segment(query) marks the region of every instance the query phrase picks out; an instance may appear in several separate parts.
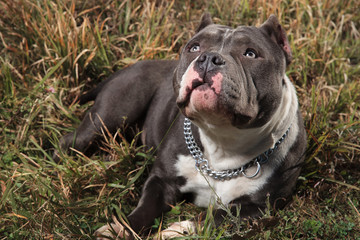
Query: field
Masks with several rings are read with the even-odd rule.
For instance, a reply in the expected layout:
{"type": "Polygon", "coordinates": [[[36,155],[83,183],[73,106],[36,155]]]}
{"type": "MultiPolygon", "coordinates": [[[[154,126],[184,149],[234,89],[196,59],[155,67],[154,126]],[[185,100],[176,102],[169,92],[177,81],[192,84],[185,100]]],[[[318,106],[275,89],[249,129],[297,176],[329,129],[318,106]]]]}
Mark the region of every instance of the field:
{"type": "MultiPolygon", "coordinates": [[[[153,151],[138,145],[138,139],[120,142],[106,132],[102,150],[89,157],[79,152],[62,156],[60,162],[53,162],[52,151],[58,148],[58,140],[64,134],[74,130],[91,104],[78,105],[78,97],[117,70],[143,59],[176,59],[182,45],[193,35],[203,11],[211,12],[215,23],[233,26],[244,25],[260,25],[272,13],[276,14],[288,34],[294,59],[288,69],[288,75],[296,86],[308,136],[308,148],[305,162],[292,201],[283,211],[267,211],[259,221],[241,222],[231,219],[218,228],[214,227],[209,213],[206,226],[190,239],[360,239],[360,6],[360,0],[285,0],[202,1],[95,0],[0,0],[0,239],[93,239],[93,234],[96,229],[111,220],[111,214],[114,210],[120,216],[125,216],[136,206],[142,186],[154,160],[153,151]]],[[[188,203],[179,203],[172,211],[154,222],[154,231],[180,219],[193,217],[202,210],[188,203]]],[[[141,239],[152,239],[149,235],[141,239]]],[[[117,135],[121,136],[121,128],[117,135]]]]}

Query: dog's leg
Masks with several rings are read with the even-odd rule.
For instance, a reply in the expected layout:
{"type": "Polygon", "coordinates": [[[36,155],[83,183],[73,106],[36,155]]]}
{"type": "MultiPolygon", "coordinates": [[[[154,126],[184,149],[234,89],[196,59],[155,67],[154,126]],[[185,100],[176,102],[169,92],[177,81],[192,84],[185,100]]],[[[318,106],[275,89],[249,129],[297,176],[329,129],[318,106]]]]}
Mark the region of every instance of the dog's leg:
{"type": "MultiPolygon", "coordinates": [[[[59,145],[61,150],[68,151],[69,148],[73,148],[81,152],[86,152],[93,142],[97,140],[101,135],[101,129],[106,125],[106,129],[104,132],[108,131],[112,134],[116,128],[110,122],[106,115],[101,116],[99,113],[90,111],[91,112],[87,113],[83,120],[77,129],[73,132],[67,134],[60,139],[60,143],[59,145]]],[[[56,162],[59,159],[58,152],[55,152],[53,157],[56,162]]]]}
{"type": "Polygon", "coordinates": [[[172,224],[167,228],[159,233],[158,235],[153,238],[156,240],[160,240],[171,239],[177,237],[181,237],[185,236],[190,235],[194,232],[195,232],[195,222],[190,220],[185,220],[187,221],[176,222],[172,224]]]}
{"type": "MultiPolygon", "coordinates": [[[[69,133],[60,140],[60,148],[65,151],[72,147],[79,151],[84,152],[98,137],[101,138],[101,128],[105,125],[111,134],[114,134],[117,128],[121,127],[124,123],[124,119],[126,119],[126,124],[132,127],[138,126],[141,127],[153,97],[162,82],[171,78],[173,70],[176,65],[176,61],[143,61],[117,72],[97,88],[84,97],[80,102],[84,103],[89,100],[96,99],[94,104],[80,125],[74,133],[69,133]]],[[[55,153],[53,158],[58,159],[57,153],[55,153]]],[[[129,138],[133,137],[131,131],[129,138]]]]}
{"type": "Polygon", "coordinates": [[[170,205],[174,205],[179,194],[180,194],[173,180],[169,179],[162,179],[159,177],[154,175],[148,179],[144,187],[142,195],[137,207],[134,210],[128,217],[128,219],[133,230],[137,232],[152,225],[155,218],[160,216],[171,209],[170,205]]]}
{"type": "MultiPolygon", "coordinates": [[[[239,217],[238,222],[249,218],[254,219],[261,217],[263,212],[265,211],[265,204],[260,205],[253,203],[245,203],[245,202],[241,205],[239,199],[233,203],[229,205],[227,210],[221,209],[217,209],[213,210],[212,215],[213,222],[215,227],[219,227],[225,220],[230,218],[229,213],[234,217],[239,217]],[[236,215],[240,209],[240,216],[236,215]]],[[[196,232],[196,227],[198,224],[200,228],[203,227],[203,222],[207,212],[203,212],[193,219],[173,223],[167,228],[159,233],[154,239],[159,240],[171,239],[177,237],[181,237],[190,235],[196,232]]]]}
{"type": "MultiPolygon", "coordinates": [[[[138,233],[144,230],[146,231],[153,223],[155,218],[160,217],[163,213],[168,211],[171,209],[170,205],[175,205],[177,198],[181,195],[177,187],[176,180],[172,179],[163,179],[157,176],[153,175],[147,181],[144,186],[142,196],[137,206],[128,217],[127,216],[131,228],[134,232],[138,233]]],[[[119,236],[129,235],[127,229],[125,232],[125,228],[121,228],[117,227],[112,229],[110,226],[114,226],[118,224],[113,223],[110,225],[104,226],[99,229],[95,234],[97,236],[115,236],[110,232],[114,232],[119,236]],[[122,232],[115,232],[118,230],[122,232]]],[[[131,239],[128,236],[127,239],[131,239]]]]}

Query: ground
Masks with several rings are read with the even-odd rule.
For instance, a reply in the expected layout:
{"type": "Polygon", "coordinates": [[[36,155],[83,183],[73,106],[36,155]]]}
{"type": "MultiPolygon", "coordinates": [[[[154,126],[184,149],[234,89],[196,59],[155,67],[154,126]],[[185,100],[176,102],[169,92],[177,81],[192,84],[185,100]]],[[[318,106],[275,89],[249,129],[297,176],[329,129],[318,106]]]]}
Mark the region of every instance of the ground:
{"type": "MultiPolygon", "coordinates": [[[[50,153],[58,147],[58,138],[68,132],[74,130],[91,103],[81,106],[77,102],[81,93],[87,91],[115,71],[142,59],[176,59],[182,45],[192,36],[203,12],[208,11],[213,15],[214,22],[231,26],[246,25],[258,25],[265,21],[270,14],[276,14],[288,35],[294,59],[286,72],[296,87],[308,137],[308,147],[303,168],[291,203],[283,211],[268,211],[260,221],[239,223],[235,215],[218,228],[213,227],[210,212],[207,217],[206,226],[192,239],[360,239],[360,167],[360,32],[360,2],[355,0],[291,1],[266,0],[222,1],[169,1],[109,0],[89,1],[61,0],[57,1],[17,0],[12,1],[0,0],[0,228],[0,239],[92,239],[95,230],[110,220],[113,211],[123,218],[135,207],[139,197],[141,187],[154,159],[153,152],[137,145],[138,139],[129,142],[116,140],[105,132],[106,139],[101,150],[89,158],[79,152],[62,156],[59,163],[54,162],[50,153]]],[[[179,203],[169,213],[155,221],[154,230],[178,220],[192,217],[202,210],[191,204],[179,203]]],[[[118,139],[122,139],[121,128],[118,133],[118,139]]]]}

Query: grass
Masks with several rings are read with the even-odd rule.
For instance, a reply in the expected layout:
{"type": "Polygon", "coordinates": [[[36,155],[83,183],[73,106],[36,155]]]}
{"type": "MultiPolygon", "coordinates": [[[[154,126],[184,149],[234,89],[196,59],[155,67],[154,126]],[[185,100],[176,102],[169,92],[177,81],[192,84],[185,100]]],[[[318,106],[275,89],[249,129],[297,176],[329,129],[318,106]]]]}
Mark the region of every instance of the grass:
{"type": "MultiPolygon", "coordinates": [[[[294,59],[288,70],[289,77],[296,85],[308,136],[308,148],[305,162],[292,202],[282,211],[265,213],[262,219],[254,222],[230,224],[232,217],[217,230],[212,224],[210,212],[207,217],[207,224],[194,239],[360,239],[360,66],[360,17],[358,13],[360,2],[355,0],[291,1],[256,1],[252,0],[234,1],[192,1],[188,0],[172,1],[109,0],[89,1],[61,0],[0,0],[0,216],[0,239],[91,239],[95,230],[111,219],[111,212],[115,211],[121,216],[125,216],[135,207],[140,194],[140,190],[154,157],[142,147],[137,147],[137,137],[131,142],[116,142],[114,137],[105,133],[106,138],[103,150],[89,158],[80,153],[69,156],[63,156],[60,163],[55,163],[51,157],[51,150],[57,147],[58,139],[67,132],[73,131],[90,105],[77,105],[78,96],[98,83],[117,70],[142,59],[175,59],[181,47],[192,35],[203,12],[208,11],[212,14],[216,23],[234,26],[241,25],[259,25],[272,13],[276,14],[288,33],[294,59]]],[[[180,203],[161,219],[155,220],[154,229],[179,219],[192,217],[202,210],[190,204],[180,203]]]]}

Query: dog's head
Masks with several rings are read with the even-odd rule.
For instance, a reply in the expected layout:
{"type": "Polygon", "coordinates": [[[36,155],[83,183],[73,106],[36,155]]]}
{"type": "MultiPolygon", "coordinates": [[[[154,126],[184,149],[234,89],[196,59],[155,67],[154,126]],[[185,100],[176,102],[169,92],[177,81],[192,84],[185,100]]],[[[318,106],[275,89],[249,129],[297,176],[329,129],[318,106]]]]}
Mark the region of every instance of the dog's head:
{"type": "Polygon", "coordinates": [[[287,64],[291,62],[291,50],[285,32],[274,15],[270,16],[268,20],[259,27],[240,26],[234,29],[226,26],[214,24],[209,14],[205,14],[202,19],[194,37],[182,48],[179,64],[174,74],[174,87],[178,106],[184,115],[196,122],[205,122],[212,125],[230,124],[238,128],[256,127],[265,124],[270,118],[280,103],[283,89],[283,81],[287,64]]]}

